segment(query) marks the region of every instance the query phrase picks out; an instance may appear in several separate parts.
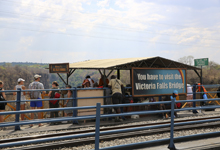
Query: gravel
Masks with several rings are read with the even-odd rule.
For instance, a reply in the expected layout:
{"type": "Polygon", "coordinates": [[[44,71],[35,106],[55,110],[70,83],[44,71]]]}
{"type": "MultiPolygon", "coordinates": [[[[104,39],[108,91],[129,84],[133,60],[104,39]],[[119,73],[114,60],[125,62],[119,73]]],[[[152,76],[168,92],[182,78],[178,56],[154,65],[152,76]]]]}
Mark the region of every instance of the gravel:
{"type": "MultiPolygon", "coordinates": [[[[170,133],[164,133],[162,134],[157,134],[149,136],[140,136],[129,138],[120,139],[116,139],[111,141],[101,141],[100,144],[100,148],[113,146],[120,145],[135,143],[147,141],[161,139],[169,138],[170,137],[170,133]]],[[[199,129],[183,131],[178,131],[174,132],[174,137],[190,135],[203,133],[216,132],[220,130],[220,127],[215,127],[217,128],[211,128],[199,129]]],[[[95,144],[88,144],[90,145],[86,145],[75,147],[67,147],[55,149],[53,150],[87,150],[94,149],[95,144]]],[[[65,140],[68,141],[74,141],[74,139],[72,140],[65,140]]],[[[18,147],[16,148],[21,148],[22,147],[18,147]]],[[[34,146],[33,143],[32,146],[34,146]]],[[[17,147],[13,147],[15,148],[17,147]]],[[[7,147],[6,149],[8,149],[7,147]]]]}
{"type": "MultiPolygon", "coordinates": [[[[100,148],[118,145],[134,143],[152,140],[160,139],[169,138],[170,134],[171,133],[165,133],[161,134],[157,134],[149,136],[143,136],[128,138],[120,139],[116,139],[112,141],[101,141],[100,144],[100,148]]],[[[65,132],[76,131],[85,130],[96,129],[93,127],[89,127],[85,128],[81,128],[72,130],[66,130],[50,131],[46,131],[27,133],[16,134],[12,134],[4,135],[0,136],[0,139],[5,139],[21,137],[27,136],[40,135],[51,134],[65,132]]],[[[189,135],[203,133],[215,132],[220,130],[220,128],[216,128],[218,127],[214,128],[211,128],[199,129],[183,131],[177,131],[174,133],[174,137],[189,135]]],[[[140,122],[136,122],[124,124],[117,125],[116,127],[119,126],[129,125],[142,124],[151,123],[162,122],[166,122],[170,120],[168,119],[164,119],[166,120],[157,119],[159,120],[149,120],[140,122]]],[[[94,144],[89,144],[91,145],[86,145],[77,147],[61,148],[58,149],[60,150],[81,150],[94,149],[94,144]]],[[[207,115],[197,115],[189,117],[179,118],[175,118],[175,120],[186,120],[194,118],[198,118],[209,117],[219,116],[219,113],[217,113],[211,114],[211,113],[207,115]]],[[[68,141],[74,141],[74,139],[70,140],[65,140],[68,141]]],[[[110,126],[105,126],[107,127],[102,127],[100,128],[105,128],[110,126]]]]}
{"type": "MultiPolygon", "coordinates": [[[[110,141],[105,142],[101,141],[100,144],[100,148],[108,147],[112,146],[128,144],[142,142],[153,140],[169,138],[170,137],[170,133],[165,133],[161,134],[157,134],[149,136],[141,136],[129,138],[119,139],[117,139],[110,141]]],[[[174,132],[174,137],[176,137],[190,135],[203,133],[216,132],[220,130],[220,128],[218,127],[214,128],[198,129],[194,130],[180,131],[174,132]]],[[[87,145],[76,147],[67,147],[56,149],[59,150],[87,150],[94,149],[95,144],[89,144],[91,145],[87,145]]]]}

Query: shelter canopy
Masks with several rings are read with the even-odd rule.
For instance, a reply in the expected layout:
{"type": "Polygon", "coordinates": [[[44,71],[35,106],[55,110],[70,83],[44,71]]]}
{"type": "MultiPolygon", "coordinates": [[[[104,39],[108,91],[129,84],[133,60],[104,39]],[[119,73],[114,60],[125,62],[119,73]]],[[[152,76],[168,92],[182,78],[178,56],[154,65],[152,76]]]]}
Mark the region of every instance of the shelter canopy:
{"type": "Polygon", "coordinates": [[[138,67],[157,68],[185,68],[189,70],[200,70],[202,69],[192,66],[188,65],[178,62],[160,57],[156,56],[158,57],[149,57],[131,58],[126,58],[110,59],[92,60],[85,61],[81,62],[78,62],[70,64],[69,68],[72,69],[109,69],[114,70],[118,69],[123,70],[129,70],[133,68],[131,67],[138,67]]]}

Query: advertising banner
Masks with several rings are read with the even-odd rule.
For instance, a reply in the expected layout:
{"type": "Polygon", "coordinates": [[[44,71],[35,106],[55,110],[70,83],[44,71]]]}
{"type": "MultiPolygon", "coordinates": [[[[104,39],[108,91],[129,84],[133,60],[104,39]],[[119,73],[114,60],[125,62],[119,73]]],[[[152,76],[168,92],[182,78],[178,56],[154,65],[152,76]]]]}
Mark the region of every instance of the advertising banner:
{"type": "Polygon", "coordinates": [[[149,96],[169,95],[171,95],[174,90],[177,90],[179,94],[186,94],[186,84],[187,86],[186,77],[186,69],[180,69],[174,68],[176,69],[152,68],[132,68],[132,94],[134,97],[149,96]]]}

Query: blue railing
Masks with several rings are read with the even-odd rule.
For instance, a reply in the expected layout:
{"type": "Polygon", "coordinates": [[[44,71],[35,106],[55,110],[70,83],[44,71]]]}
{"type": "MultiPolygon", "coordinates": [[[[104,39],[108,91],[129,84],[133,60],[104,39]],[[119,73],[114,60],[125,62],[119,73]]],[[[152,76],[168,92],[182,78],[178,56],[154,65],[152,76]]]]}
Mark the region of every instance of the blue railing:
{"type": "MultiPolygon", "coordinates": [[[[191,110],[195,111],[201,109],[207,109],[220,108],[220,106],[214,106],[210,107],[206,106],[202,107],[195,107],[195,105],[191,108],[174,109],[175,103],[195,102],[206,101],[211,101],[220,100],[219,98],[209,99],[196,99],[196,94],[195,90],[198,85],[194,85],[193,100],[182,100],[176,101],[173,99],[170,101],[153,102],[145,103],[120,104],[116,105],[102,105],[99,103],[96,104],[96,106],[91,106],[77,107],[77,99],[91,99],[96,98],[94,97],[77,97],[77,90],[91,90],[91,88],[87,89],[79,89],[75,88],[69,89],[58,89],[61,90],[72,90],[73,96],[72,98],[48,99],[44,99],[26,100],[27,101],[37,101],[60,100],[73,99],[73,107],[59,108],[44,109],[26,110],[20,110],[20,101],[21,103],[20,96],[21,92],[28,92],[33,90],[22,90],[20,89],[16,90],[12,90],[0,91],[1,92],[17,92],[17,101],[7,101],[7,103],[16,102],[16,111],[0,112],[0,115],[16,114],[15,122],[10,122],[0,123],[0,127],[15,126],[15,130],[19,130],[21,125],[33,124],[38,123],[46,123],[62,121],[70,121],[77,122],[77,120],[96,119],[95,133],[90,133],[74,135],[63,136],[59,137],[47,138],[36,140],[21,141],[12,143],[0,144],[0,148],[37,143],[76,138],[79,138],[91,136],[95,136],[95,150],[114,149],[118,149],[127,147],[132,146],[136,146],[146,144],[151,144],[161,142],[169,142],[169,149],[175,149],[174,140],[179,140],[190,137],[198,137],[202,135],[213,135],[220,134],[220,132],[216,132],[200,134],[178,137],[173,137],[174,131],[174,126],[186,125],[196,123],[203,123],[207,122],[220,121],[220,119],[211,119],[205,120],[184,122],[178,123],[174,123],[174,112],[182,111],[191,110]],[[159,113],[171,113],[171,120],[170,124],[158,125],[143,127],[130,128],[126,129],[122,129],[107,131],[100,131],[100,119],[105,118],[115,117],[122,116],[139,115],[148,114],[157,114],[159,113]],[[99,148],[99,139],[100,135],[104,135],[116,133],[135,131],[141,130],[161,128],[165,127],[170,127],[170,138],[148,141],[123,145],[120,145],[111,147],[99,148]],[[168,110],[142,111],[128,112],[117,114],[101,114],[101,108],[124,107],[136,106],[153,105],[157,105],[161,104],[170,104],[172,109],[168,110]],[[60,111],[64,110],[73,110],[73,117],[65,117],[45,119],[25,121],[19,121],[19,114],[30,113],[43,112],[60,111]],[[78,116],[76,111],[81,109],[96,109],[96,115],[86,116],[78,116]]],[[[50,90],[52,89],[42,90],[45,91],[56,91],[56,89],[50,90]]],[[[107,98],[112,96],[103,96],[105,97],[95,97],[97,98],[107,98]]],[[[209,85],[208,87],[214,87],[210,85],[209,85]]],[[[1,104],[5,102],[0,101],[1,104]]],[[[205,93],[203,92],[196,92],[199,93],[205,93]]],[[[209,93],[215,93],[213,92],[206,92],[209,93]]]]}

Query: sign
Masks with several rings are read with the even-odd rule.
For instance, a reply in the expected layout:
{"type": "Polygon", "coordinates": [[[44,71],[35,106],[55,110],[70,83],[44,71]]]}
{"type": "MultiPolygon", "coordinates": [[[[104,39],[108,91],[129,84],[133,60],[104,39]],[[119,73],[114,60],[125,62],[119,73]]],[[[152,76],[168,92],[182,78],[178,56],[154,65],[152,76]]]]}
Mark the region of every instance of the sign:
{"type": "Polygon", "coordinates": [[[150,96],[171,95],[175,89],[176,90],[177,90],[179,94],[186,94],[186,78],[186,69],[176,69],[152,68],[132,68],[132,94],[134,97],[149,96],[150,96]]]}
{"type": "Polygon", "coordinates": [[[68,73],[69,71],[69,63],[61,63],[59,64],[49,64],[49,72],[52,73],[68,73]]]}
{"type": "Polygon", "coordinates": [[[194,66],[208,66],[208,58],[203,58],[201,59],[194,59],[194,66]]]}

